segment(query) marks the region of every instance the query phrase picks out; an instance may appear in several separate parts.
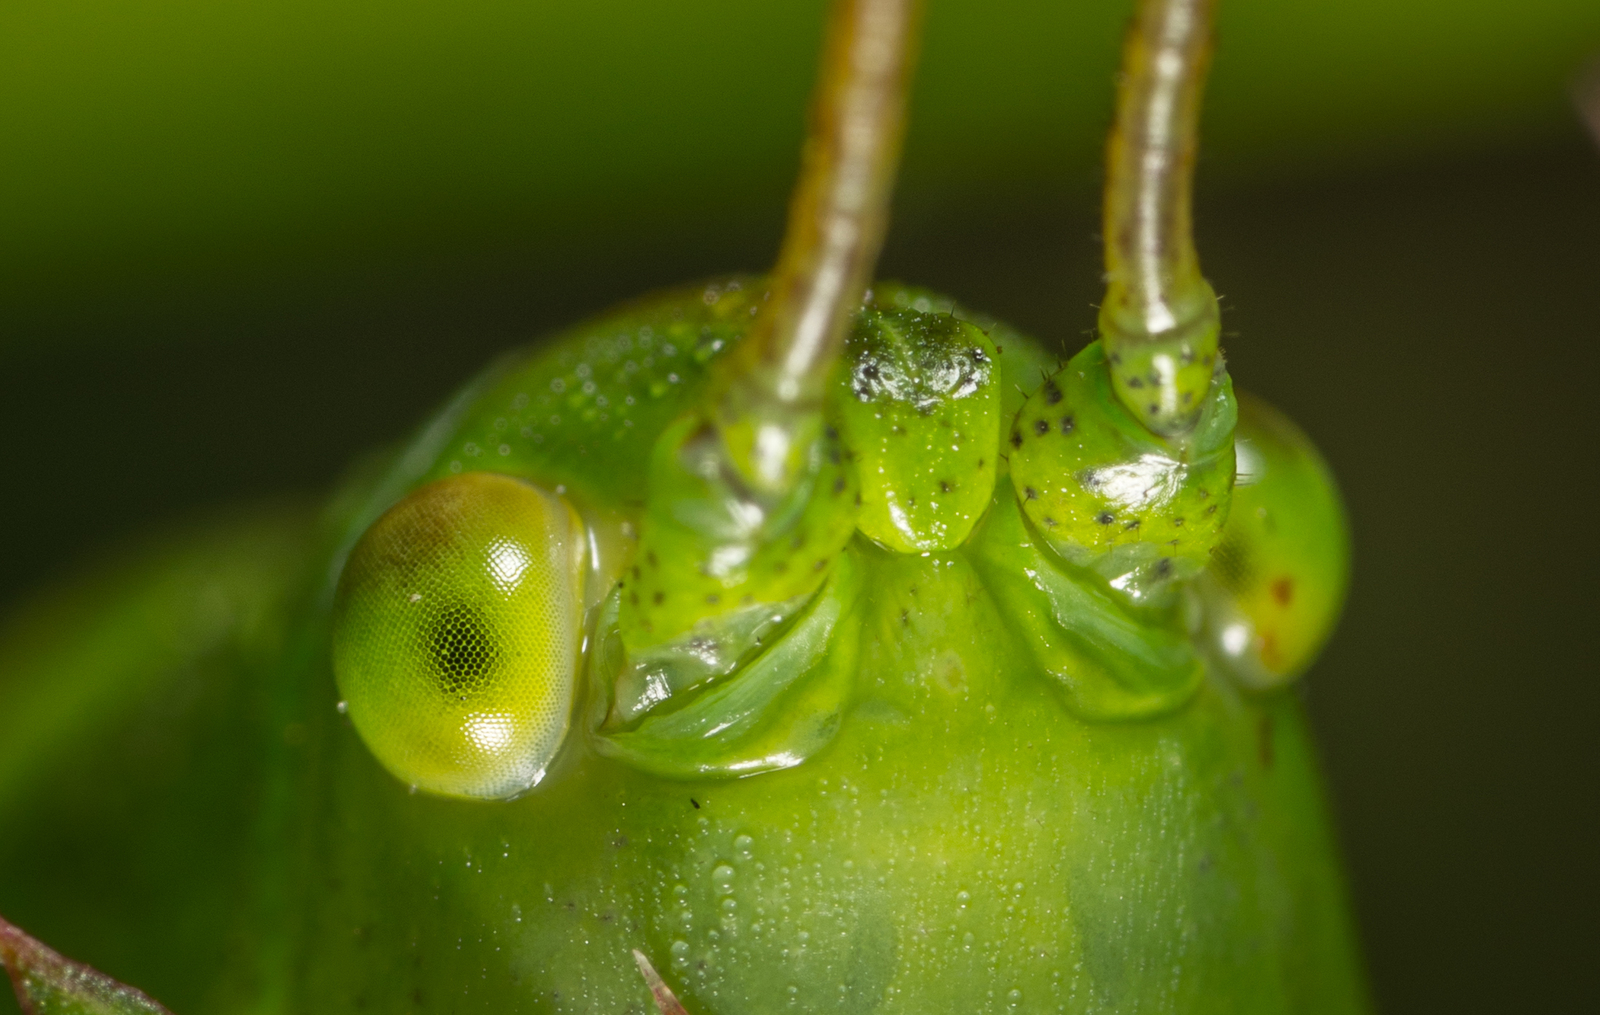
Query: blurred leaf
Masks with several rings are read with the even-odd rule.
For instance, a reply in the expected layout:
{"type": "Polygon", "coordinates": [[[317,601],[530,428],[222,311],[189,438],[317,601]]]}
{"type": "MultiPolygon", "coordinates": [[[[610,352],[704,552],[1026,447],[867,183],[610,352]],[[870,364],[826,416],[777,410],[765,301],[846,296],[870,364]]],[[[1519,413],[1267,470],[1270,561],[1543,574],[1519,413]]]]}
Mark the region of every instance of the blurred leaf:
{"type": "Polygon", "coordinates": [[[168,1010],[139,991],[119,983],[87,966],[68,960],[0,918],[0,963],[11,977],[24,1015],[170,1015],[168,1010]]]}

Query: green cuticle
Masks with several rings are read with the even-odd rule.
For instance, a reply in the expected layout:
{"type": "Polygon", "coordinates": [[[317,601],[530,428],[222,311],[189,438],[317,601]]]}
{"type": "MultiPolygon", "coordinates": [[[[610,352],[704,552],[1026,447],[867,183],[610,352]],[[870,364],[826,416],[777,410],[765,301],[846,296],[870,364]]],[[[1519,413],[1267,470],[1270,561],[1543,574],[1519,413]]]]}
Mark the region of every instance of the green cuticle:
{"type": "Polygon", "coordinates": [[[1207,566],[1229,515],[1235,466],[1234,430],[1237,413],[1231,382],[1224,373],[1210,389],[1192,431],[1180,445],[1150,432],[1113,393],[1104,350],[1099,342],[1090,344],[1032,394],[1014,420],[1006,441],[1013,484],[1023,513],[1035,530],[1069,563],[1097,575],[1133,603],[1152,603],[1168,597],[1176,582],[1195,577],[1207,566]]]}

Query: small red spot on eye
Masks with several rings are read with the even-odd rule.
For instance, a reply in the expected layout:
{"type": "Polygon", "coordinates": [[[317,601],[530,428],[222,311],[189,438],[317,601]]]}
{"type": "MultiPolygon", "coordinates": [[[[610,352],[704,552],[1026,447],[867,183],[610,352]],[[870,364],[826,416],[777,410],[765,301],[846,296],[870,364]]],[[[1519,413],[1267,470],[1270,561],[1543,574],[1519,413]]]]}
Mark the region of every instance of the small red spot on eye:
{"type": "Polygon", "coordinates": [[[1291,602],[1293,595],[1293,583],[1290,578],[1285,577],[1274,581],[1271,587],[1271,594],[1280,606],[1287,607],[1291,602]]]}
{"type": "Polygon", "coordinates": [[[1258,631],[1259,643],[1259,653],[1262,664],[1275,673],[1282,671],[1285,661],[1277,643],[1276,632],[1268,630],[1258,631]]]}

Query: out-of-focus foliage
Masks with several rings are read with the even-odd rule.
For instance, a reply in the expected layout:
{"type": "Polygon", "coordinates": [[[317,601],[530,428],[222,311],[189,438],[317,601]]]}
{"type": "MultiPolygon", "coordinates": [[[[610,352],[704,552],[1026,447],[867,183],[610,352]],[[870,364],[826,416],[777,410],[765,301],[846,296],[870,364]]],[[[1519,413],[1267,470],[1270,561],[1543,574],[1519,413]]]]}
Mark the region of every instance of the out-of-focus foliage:
{"type": "MultiPolygon", "coordinates": [[[[824,4],[814,0],[465,0],[456,4],[355,0],[10,0],[0,10],[0,266],[16,293],[159,262],[194,263],[246,249],[271,261],[334,257],[353,248],[414,248],[538,235],[558,246],[581,234],[624,237],[642,221],[702,228],[777,215],[792,176],[824,4]]],[[[1263,172],[1289,165],[1325,165],[1543,133],[1569,114],[1565,83],[1600,40],[1600,5],[1591,0],[1348,0],[1324,4],[1231,0],[1222,6],[1221,47],[1207,109],[1206,159],[1214,169],[1263,172]]],[[[918,206],[1041,183],[1092,182],[1110,104],[1110,82],[1129,5],[1125,0],[933,0],[901,198],[918,206]]]]}

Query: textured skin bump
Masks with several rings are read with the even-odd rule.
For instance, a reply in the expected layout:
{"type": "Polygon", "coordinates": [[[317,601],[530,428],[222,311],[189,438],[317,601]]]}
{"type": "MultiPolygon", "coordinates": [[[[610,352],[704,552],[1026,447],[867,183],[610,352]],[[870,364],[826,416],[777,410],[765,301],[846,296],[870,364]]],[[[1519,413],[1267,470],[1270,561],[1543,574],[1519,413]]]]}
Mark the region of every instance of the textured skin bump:
{"type": "Polygon", "coordinates": [[[1175,711],[1192,699],[1204,678],[1204,662],[1188,640],[1177,603],[1162,609],[1137,609],[1092,578],[1077,573],[1037,541],[1022,520],[1015,498],[1001,495],[970,544],[973,563],[1002,608],[1006,622],[1027,647],[1039,670],[1056,682],[1070,711],[1081,718],[1094,722],[1140,720],[1175,711]]]}
{"type": "Polygon", "coordinates": [[[867,309],[858,318],[846,349],[848,370],[840,371],[837,394],[839,427],[858,469],[862,498],[858,529],[881,545],[900,552],[943,550],[960,546],[988,505],[995,480],[1001,422],[1000,375],[994,344],[982,330],[947,313],[867,309]]]}
{"type": "Polygon", "coordinates": [[[1165,437],[1178,437],[1193,429],[1201,417],[1219,358],[1220,317],[1216,297],[1205,283],[1202,295],[1193,302],[1199,307],[1193,320],[1181,327],[1157,336],[1130,335],[1120,326],[1109,302],[1101,310],[1100,331],[1111,373],[1112,387],[1122,404],[1152,432],[1165,437]]]}
{"type": "Polygon", "coordinates": [[[930,289],[889,281],[875,283],[864,302],[869,309],[888,310],[912,310],[922,313],[949,314],[980,329],[993,343],[1002,380],[1000,388],[1002,422],[1013,418],[1039,379],[1061,366],[1061,355],[998,319],[930,289]]]}
{"type": "Polygon", "coordinates": [[[471,471],[494,471],[531,477],[549,490],[563,485],[578,503],[628,511],[643,505],[646,473],[656,438],[675,420],[700,404],[712,365],[743,338],[765,294],[761,278],[727,277],[649,295],[577,325],[555,341],[542,341],[498,363],[480,379],[448,428],[437,434],[439,443],[418,482],[471,471]]]}
{"type": "Polygon", "coordinates": [[[1028,399],[1014,422],[1007,440],[1012,480],[1026,516],[1069,562],[1093,570],[1138,603],[1171,585],[1171,581],[1195,576],[1208,562],[1228,513],[1234,469],[1233,431],[1236,414],[1230,379],[1221,371],[1213,379],[1198,422],[1182,442],[1166,440],[1152,433],[1114,397],[1101,344],[1090,344],[1028,399]]]}
{"type": "Polygon", "coordinates": [[[854,530],[859,497],[855,471],[845,459],[836,436],[830,432],[812,445],[801,481],[783,502],[768,505],[746,488],[727,466],[714,430],[705,418],[690,414],[668,428],[657,443],[649,471],[650,509],[642,518],[639,554],[623,583],[620,622],[623,637],[630,651],[658,645],[739,611],[786,601],[817,590],[854,530]]]}
{"type": "Polygon", "coordinates": [[[1212,563],[1198,583],[1205,610],[1205,637],[1228,671],[1248,687],[1268,689],[1286,684],[1309,666],[1333,630],[1343,603],[1348,577],[1349,538],[1347,521],[1333,475],[1306,435],[1282,414],[1258,398],[1240,396],[1237,439],[1238,473],[1233,508],[1212,563]]]}
{"type": "Polygon", "coordinates": [[[429,792],[458,797],[502,798],[518,794],[538,782],[561,743],[570,719],[581,625],[584,552],[581,523],[566,502],[518,479],[487,473],[469,473],[421,487],[385,513],[358,542],[344,568],[336,598],[333,632],[333,668],[351,720],[374,755],[398,778],[429,792]]]}

